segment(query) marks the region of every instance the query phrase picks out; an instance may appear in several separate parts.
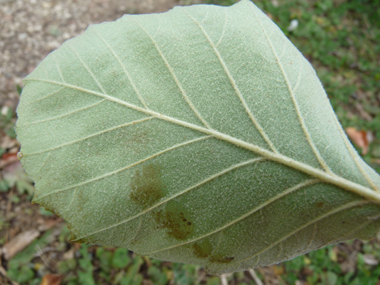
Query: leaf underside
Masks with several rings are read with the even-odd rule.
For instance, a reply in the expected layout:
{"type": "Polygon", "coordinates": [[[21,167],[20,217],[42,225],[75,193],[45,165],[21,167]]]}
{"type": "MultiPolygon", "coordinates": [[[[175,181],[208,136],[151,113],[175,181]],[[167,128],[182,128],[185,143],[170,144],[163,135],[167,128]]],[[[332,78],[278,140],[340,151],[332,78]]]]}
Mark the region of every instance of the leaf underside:
{"type": "Polygon", "coordinates": [[[35,182],[35,201],[68,220],[74,241],[128,248],[138,253],[159,259],[203,265],[210,274],[219,274],[277,263],[330,244],[355,238],[368,239],[380,228],[380,177],[362,161],[345,136],[313,68],[270,19],[248,0],[244,0],[228,8],[210,5],[177,7],[167,13],[147,15],[127,15],[116,21],[90,26],[84,34],[66,42],[57,50],[53,52],[27,77],[18,109],[17,136],[22,146],[20,156],[27,173],[35,182]]]}

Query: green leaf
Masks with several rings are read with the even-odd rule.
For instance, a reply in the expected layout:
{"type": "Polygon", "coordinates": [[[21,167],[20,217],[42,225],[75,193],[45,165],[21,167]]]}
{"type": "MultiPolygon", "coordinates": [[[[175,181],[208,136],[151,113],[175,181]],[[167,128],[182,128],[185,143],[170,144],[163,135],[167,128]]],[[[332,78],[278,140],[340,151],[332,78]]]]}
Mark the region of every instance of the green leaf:
{"type": "Polygon", "coordinates": [[[167,277],[165,273],[163,272],[161,272],[160,268],[154,266],[150,266],[152,267],[149,267],[147,272],[150,280],[155,284],[160,285],[164,285],[168,283],[167,277]]]}
{"type": "Polygon", "coordinates": [[[25,283],[33,279],[34,275],[34,273],[32,269],[27,266],[24,266],[21,268],[16,280],[20,283],[25,283]]]}
{"type": "Polygon", "coordinates": [[[111,268],[112,260],[113,255],[112,252],[105,250],[100,254],[98,256],[98,252],[97,251],[97,256],[99,259],[100,267],[103,271],[108,272],[110,272],[111,268]]]}
{"type": "Polygon", "coordinates": [[[84,272],[78,271],[79,283],[85,285],[95,285],[95,282],[91,272],[88,271],[84,272]]]}
{"type": "Polygon", "coordinates": [[[61,261],[59,262],[57,266],[58,266],[58,272],[62,274],[67,274],[70,270],[74,270],[77,264],[75,259],[67,259],[69,260],[61,261]]]}
{"type": "Polygon", "coordinates": [[[138,273],[143,262],[142,258],[140,257],[136,257],[133,261],[133,265],[131,265],[128,269],[126,274],[125,277],[122,278],[120,282],[121,285],[137,285],[142,283],[143,277],[139,274],[138,273]]]}
{"type": "Polygon", "coordinates": [[[30,177],[35,181],[35,202],[51,209],[69,222],[74,241],[127,248],[138,253],[164,260],[202,265],[212,274],[236,271],[280,262],[327,245],[355,238],[368,239],[378,231],[380,224],[380,177],[363,162],[349,142],[336,117],[320,82],[310,64],[270,19],[248,0],[244,0],[230,7],[203,5],[176,8],[166,13],[149,15],[127,15],[114,22],[91,26],[84,34],[66,42],[56,51],[52,52],[26,79],[18,110],[17,136],[21,144],[21,161],[30,177]]]}
{"type": "Polygon", "coordinates": [[[7,182],[8,181],[2,180],[0,180],[0,190],[1,192],[5,192],[9,190],[10,187],[9,186],[7,182]]]}
{"type": "Polygon", "coordinates": [[[220,279],[218,277],[214,277],[209,279],[208,280],[206,284],[207,285],[219,285],[220,283],[220,279]]]}
{"type": "Polygon", "coordinates": [[[325,280],[324,279],[324,284],[333,285],[335,285],[337,283],[338,277],[334,272],[328,271],[325,276],[324,278],[325,280]]]}
{"type": "Polygon", "coordinates": [[[130,258],[128,255],[128,250],[123,248],[117,248],[115,252],[113,257],[112,262],[113,267],[121,269],[122,268],[126,267],[130,262],[130,258]]]}
{"type": "Polygon", "coordinates": [[[18,84],[16,85],[16,89],[19,95],[21,95],[22,91],[22,87],[18,84]]]}

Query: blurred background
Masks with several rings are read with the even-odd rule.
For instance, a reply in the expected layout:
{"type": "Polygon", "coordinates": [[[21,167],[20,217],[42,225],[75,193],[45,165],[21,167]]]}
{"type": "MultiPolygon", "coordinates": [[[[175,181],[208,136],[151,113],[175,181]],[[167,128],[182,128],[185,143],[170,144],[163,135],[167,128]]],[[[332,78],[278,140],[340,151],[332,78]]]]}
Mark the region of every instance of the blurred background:
{"type": "MultiPolygon", "coordinates": [[[[19,145],[15,138],[14,126],[16,119],[15,112],[22,88],[22,78],[29,74],[48,53],[57,48],[66,40],[83,32],[89,24],[115,20],[125,14],[164,12],[176,5],[206,4],[233,5],[236,1],[230,0],[55,0],[0,0],[0,234],[0,284],[41,284],[48,285],[71,284],[132,284],[177,284],[181,285],[200,284],[214,285],[221,284],[292,284],[301,285],[324,284],[380,285],[380,235],[367,242],[355,241],[327,247],[278,265],[218,277],[209,276],[198,266],[170,263],[135,255],[125,249],[120,249],[72,244],[68,242],[70,234],[63,220],[43,208],[30,204],[33,194],[33,184],[25,175],[16,157],[19,145]]],[[[347,134],[365,161],[380,173],[380,0],[286,0],[260,0],[255,2],[283,31],[313,65],[347,134]]]]}

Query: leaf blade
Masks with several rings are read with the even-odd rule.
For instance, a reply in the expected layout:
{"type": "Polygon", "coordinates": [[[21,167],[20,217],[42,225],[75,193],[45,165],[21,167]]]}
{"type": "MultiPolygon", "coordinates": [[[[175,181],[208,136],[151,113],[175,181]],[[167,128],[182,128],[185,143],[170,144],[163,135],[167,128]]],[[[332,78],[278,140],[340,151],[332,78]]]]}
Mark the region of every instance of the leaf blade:
{"type": "Polygon", "coordinates": [[[22,142],[22,163],[36,184],[36,201],[53,209],[71,223],[74,240],[127,247],[138,252],[146,252],[164,259],[201,264],[216,274],[279,262],[300,252],[309,251],[329,242],[322,234],[327,228],[333,242],[354,234],[368,238],[377,228],[380,196],[374,189],[380,185],[380,178],[361,161],[344,136],[320,83],[310,65],[286,39],[279,29],[248,1],[242,1],[230,8],[203,5],[176,9],[167,13],[151,16],[126,16],[117,22],[93,26],[83,35],[66,43],[50,55],[27,79],[18,111],[20,118],[17,124],[18,139],[22,142]],[[334,216],[347,205],[356,205],[355,209],[340,216],[334,216]],[[330,224],[354,220],[354,225],[332,228],[330,224]],[[291,56],[298,60],[298,74],[287,62],[291,56]],[[255,232],[255,226],[262,229],[266,239],[255,232]],[[38,109],[46,112],[29,121],[38,109]],[[277,56],[276,45],[282,45],[283,54],[277,56]],[[250,24],[248,31],[241,24],[242,19],[250,24]],[[272,240],[273,247],[262,247],[272,240]],[[363,233],[357,233],[359,227],[364,227],[363,233]],[[256,243],[249,241],[249,237],[255,237],[256,243]],[[294,246],[302,243],[301,250],[294,246]],[[305,232],[312,225],[311,233],[305,232]]]}

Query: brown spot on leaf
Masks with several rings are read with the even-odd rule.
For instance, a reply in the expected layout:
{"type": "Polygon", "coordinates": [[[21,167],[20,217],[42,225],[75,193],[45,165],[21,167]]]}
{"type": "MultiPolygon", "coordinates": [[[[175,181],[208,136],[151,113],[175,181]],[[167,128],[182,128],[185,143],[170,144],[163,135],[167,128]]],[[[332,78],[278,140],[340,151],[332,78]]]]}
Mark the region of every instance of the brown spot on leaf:
{"type": "Polygon", "coordinates": [[[229,263],[233,261],[234,259],[234,257],[225,257],[219,254],[218,254],[214,256],[212,256],[208,259],[212,262],[219,263],[229,263]]]}
{"type": "Polygon", "coordinates": [[[151,206],[154,204],[164,196],[163,188],[160,175],[160,171],[159,167],[155,165],[150,164],[148,165],[144,165],[142,171],[138,170],[135,171],[135,174],[130,185],[131,191],[130,195],[130,199],[136,203],[140,206],[147,207],[151,206]]]}
{"type": "Polygon", "coordinates": [[[318,202],[315,204],[317,208],[322,208],[324,204],[323,202],[318,202]]]}
{"type": "Polygon", "coordinates": [[[208,258],[210,262],[217,263],[229,263],[234,260],[234,257],[230,257],[226,256],[221,253],[213,253],[213,247],[209,240],[204,240],[193,244],[192,246],[194,254],[199,258],[208,258]]]}
{"type": "Polygon", "coordinates": [[[210,240],[206,240],[199,242],[195,243],[192,245],[193,251],[196,256],[200,258],[206,258],[210,256],[212,252],[212,244],[208,241],[210,240]]]}
{"type": "Polygon", "coordinates": [[[192,234],[193,230],[193,224],[189,221],[188,214],[185,208],[181,204],[172,201],[167,204],[165,210],[159,210],[155,215],[155,220],[158,225],[158,228],[163,228],[167,229],[167,233],[175,238],[180,240],[184,240],[192,234]]]}

